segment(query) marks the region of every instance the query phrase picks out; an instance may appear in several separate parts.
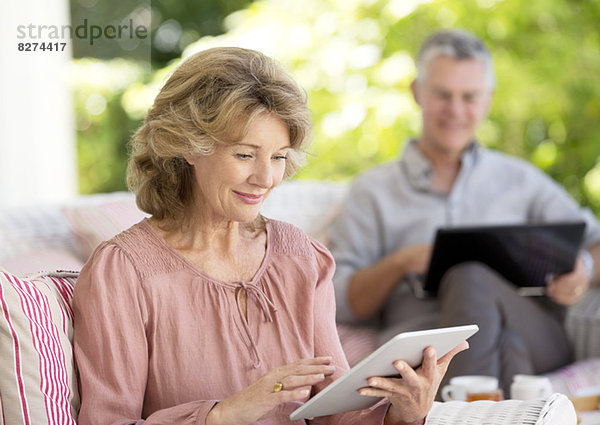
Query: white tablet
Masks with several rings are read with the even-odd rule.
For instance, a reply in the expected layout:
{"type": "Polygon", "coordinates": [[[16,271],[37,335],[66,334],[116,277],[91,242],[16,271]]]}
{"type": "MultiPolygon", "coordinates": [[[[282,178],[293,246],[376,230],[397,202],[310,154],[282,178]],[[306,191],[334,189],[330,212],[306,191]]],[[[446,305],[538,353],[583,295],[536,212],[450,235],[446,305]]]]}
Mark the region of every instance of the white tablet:
{"type": "Polygon", "coordinates": [[[341,377],[332,383],[296,410],[290,416],[290,420],[297,420],[335,414],[348,411],[365,409],[381,399],[377,397],[366,397],[358,394],[358,389],[368,386],[367,379],[374,376],[388,376],[399,375],[392,363],[399,359],[405,360],[412,368],[421,364],[424,349],[430,346],[434,347],[439,358],[445,354],[478,331],[477,325],[462,326],[401,333],[395,336],[356,365],[341,377]]]}

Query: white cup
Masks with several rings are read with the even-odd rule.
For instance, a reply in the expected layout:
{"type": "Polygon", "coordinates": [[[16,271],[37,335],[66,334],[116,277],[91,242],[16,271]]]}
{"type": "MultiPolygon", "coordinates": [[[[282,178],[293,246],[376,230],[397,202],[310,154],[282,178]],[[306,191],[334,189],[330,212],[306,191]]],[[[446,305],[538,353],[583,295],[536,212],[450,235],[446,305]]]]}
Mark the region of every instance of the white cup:
{"type": "Polygon", "coordinates": [[[552,385],[549,379],[546,377],[541,376],[525,375],[518,374],[513,377],[513,383],[511,384],[510,393],[512,399],[523,400],[544,399],[551,395],[553,391],[552,385]]]}
{"type": "Polygon", "coordinates": [[[464,401],[491,400],[500,401],[502,398],[502,392],[498,387],[498,380],[495,376],[465,375],[451,378],[449,384],[443,387],[441,392],[441,396],[444,401],[464,401]]]}

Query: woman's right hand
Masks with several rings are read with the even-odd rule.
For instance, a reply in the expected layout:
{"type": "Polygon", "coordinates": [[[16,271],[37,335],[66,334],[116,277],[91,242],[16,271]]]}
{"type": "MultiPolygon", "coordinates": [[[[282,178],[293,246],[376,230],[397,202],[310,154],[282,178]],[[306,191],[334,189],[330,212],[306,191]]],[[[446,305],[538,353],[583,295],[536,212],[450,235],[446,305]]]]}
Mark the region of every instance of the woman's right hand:
{"type": "Polygon", "coordinates": [[[206,418],[206,425],[239,425],[248,424],[271,416],[279,405],[286,402],[299,401],[304,402],[310,397],[311,386],[323,381],[325,377],[335,372],[335,366],[331,365],[332,357],[319,357],[311,359],[305,359],[280,367],[272,369],[255,382],[243,390],[216,404],[206,418]],[[283,388],[275,393],[274,388],[277,383],[281,383],[283,388]]]}

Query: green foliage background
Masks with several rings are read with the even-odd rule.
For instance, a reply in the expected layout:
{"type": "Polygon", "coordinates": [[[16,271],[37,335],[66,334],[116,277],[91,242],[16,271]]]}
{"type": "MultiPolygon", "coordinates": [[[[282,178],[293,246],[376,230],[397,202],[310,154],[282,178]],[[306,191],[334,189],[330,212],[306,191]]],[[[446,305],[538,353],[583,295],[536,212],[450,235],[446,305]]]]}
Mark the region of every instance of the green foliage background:
{"type": "MultiPolygon", "coordinates": [[[[420,128],[419,111],[411,98],[409,86],[415,74],[413,58],[422,40],[431,32],[442,27],[461,27],[474,33],[485,41],[493,53],[498,84],[489,118],[479,127],[478,138],[486,145],[524,158],[535,163],[565,187],[580,202],[600,213],[600,169],[597,165],[600,152],[600,3],[596,0],[444,0],[436,1],[402,0],[262,0],[230,15],[224,21],[225,34],[204,37],[187,47],[182,56],[216,45],[236,45],[259,49],[281,61],[307,91],[314,122],[314,142],[308,164],[295,178],[306,179],[348,180],[369,167],[396,158],[407,139],[418,135],[420,128]]],[[[76,61],[76,94],[81,193],[123,190],[128,137],[139,124],[161,83],[178,60],[150,73],[132,62],[82,59],[76,61]],[[100,67],[106,78],[93,84],[86,77],[100,67]],[[96,93],[104,97],[106,106],[100,113],[90,114],[101,110],[96,93]]]]}

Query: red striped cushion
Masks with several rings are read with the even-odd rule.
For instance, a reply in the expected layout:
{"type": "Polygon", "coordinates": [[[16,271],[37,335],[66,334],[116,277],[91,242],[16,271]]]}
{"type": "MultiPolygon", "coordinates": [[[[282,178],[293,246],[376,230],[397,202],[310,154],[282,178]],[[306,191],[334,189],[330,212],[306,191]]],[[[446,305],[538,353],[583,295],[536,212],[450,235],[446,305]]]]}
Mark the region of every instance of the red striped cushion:
{"type": "Polygon", "coordinates": [[[77,274],[70,272],[59,272],[20,278],[8,273],[0,272],[0,373],[1,415],[4,425],[39,424],[75,425],[79,403],[79,395],[73,358],[72,337],[73,333],[71,299],[77,274]]]}
{"type": "Polygon", "coordinates": [[[553,386],[553,390],[570,396],[574,396],[583,391],[594,389],[596,395],[600,390],[600,358],[591,358],[589,359],[581,360],[563,367],[550,373],[545,374],[550,380],[553,386]]]}

